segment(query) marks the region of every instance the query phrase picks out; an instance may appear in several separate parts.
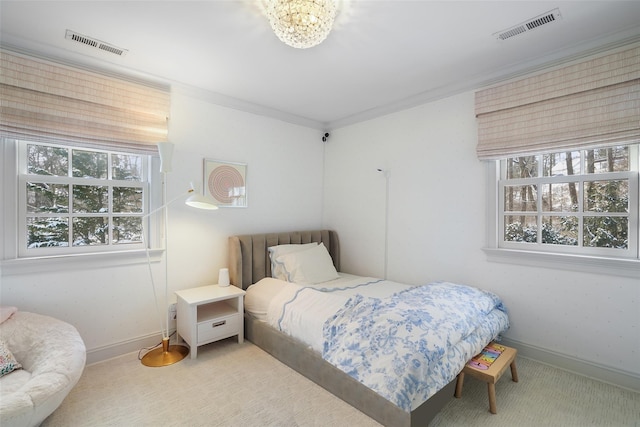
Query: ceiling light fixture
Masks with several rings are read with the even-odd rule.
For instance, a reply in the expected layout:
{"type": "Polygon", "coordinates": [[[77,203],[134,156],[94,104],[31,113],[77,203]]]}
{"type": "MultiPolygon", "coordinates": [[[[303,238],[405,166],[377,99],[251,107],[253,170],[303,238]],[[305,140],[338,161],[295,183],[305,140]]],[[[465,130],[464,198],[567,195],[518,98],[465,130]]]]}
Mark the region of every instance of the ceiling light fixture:
{"type": "Polygon", "coordinates": [[[324,41],[330,32],[336,15],[336,5],[334,0],[267,0],[267,16],[274,32],[280,40],[291,47],[303,49],[313,47],[324,41]]]}

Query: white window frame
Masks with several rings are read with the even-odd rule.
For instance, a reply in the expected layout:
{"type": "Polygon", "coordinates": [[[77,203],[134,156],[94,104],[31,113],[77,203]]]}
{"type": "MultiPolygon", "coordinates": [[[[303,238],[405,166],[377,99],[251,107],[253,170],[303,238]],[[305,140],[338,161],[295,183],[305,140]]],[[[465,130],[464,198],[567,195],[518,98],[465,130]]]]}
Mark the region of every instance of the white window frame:
{"type": "MultiPolygon", "coordinates": [[[[629,180],[629,241],[628,250],[601,248],[578,248],[560,245],[538,243],[510,242],[503,240],[504,196],[504,185],[516,184],[521,181],[515,179],[504,182],[501,175],[504,168],[500,160],[487,161],[487,245],[484,249],[489,261],[549,268],[553,268],[630,277],[640,277],[640,172],[640,150],[637,143],[630,143],[630,172],[592,174],[558,178],[550,177],[543,177],[535,179],[540,183],[573,181],[580,182],[618,178],[629,180]]],[[[540,219],[545,213],[540,212],[542,192],[538,190],[538,212],[530,212],[531,216],[538,216],[538,228],[540,233],[540,219]]]]}
{"type": "MultiPolygon", "coordinates": [[[[0,249],[0,275],[57,271],[73,268],[99,268],[147,262],[147,254],[153,263],[159,261],[163,252],[162,216],[152,215],[143,219],[143,231],[145,235],[145,243],[54,248],[39,248],[35,250],[26,250],[22,233],[26,230],[25,182],[35,176],[25,174],[26,170],[21,170],[21,141],[0,137],[0,148],[2,172],[0,176],[0,186],[2,193],[0,200],[0,211],[4,219],[0,223],[0,238],[2,242],[0,249]],[[145,245],[149,247],[148,252],[145,245]]],[[[160,206],[162,199],[162,184],[159,169],[159,158],[153,155],[134,153],[145,157],[143,169],[145,174],[144,182],[134,184],[143,187],[143,216],[160,206]]],[[[90,151],[125,152],[108,149],[91,148],[68,145],[69,149],[77,148],[90,151]]],[[[108,185],[115,186],[122,182],[131,187],[132,182],[109,180],[108,185]]],[[[53,142],[37,140],[28,142],[46,145],[60,145],[53,142]]],[[[83,183],[89,184],[92,180],[81,179],[83,183]]],[[[42,177],[50,182],[49,177],[42,177]]]]}

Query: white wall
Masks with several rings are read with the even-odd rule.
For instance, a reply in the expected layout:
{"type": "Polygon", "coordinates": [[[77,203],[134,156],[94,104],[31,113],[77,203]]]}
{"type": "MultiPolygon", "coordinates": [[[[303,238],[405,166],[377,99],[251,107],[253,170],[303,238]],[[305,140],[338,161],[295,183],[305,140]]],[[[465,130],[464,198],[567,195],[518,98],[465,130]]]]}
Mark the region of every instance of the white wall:
{"type": "MultiPolygon", "coordinates": [[[[322,145],[320,132],[280,121],[221,107],[182,92],[172,93],[172,105],[169,139],[176,144],[172,171],[168,177],[168,200],[187,190],[190,180],[202,189],[204,158],[247,163],[248,208],[228,208],[210,212],[199,211],[179,203],[171,204],[169,211],[169,291],[172,299],[175,290],[212,283],[217,280],[218,269],[227,265],[227,237],[234,234],[318,228],[321,223],[322,181],[322,145]]],[[[104,268],[82,268],[82,264],[70,270],[40,271],[28,274],[0,276],[1,303],[60,318],[76,326],[87,345],[89,362],[139,348],[141,343],[155,343],[159,335],[160,323],[154,305],[146,264],[104,268]]],[[[157,285],[163,285],[164,263],[153,265],[157,285]]]]}
{"type": "Polygon", "coordinates": [[[487,262],[484,254],[487,204],[486,165],[476,159],[475,148],[477,140],[473,93],[465,93],[405,111],[333,131],[326,147],[324,224],[338,231],[341,239],[343,271],[380,277],[384,270],[385,178],[376,168],[387,169],[389,175],[388,279],[416,284],[439,280],[466,283],[494,291],[502,297],[510,311],[511,327],[505,336],[533,357],[640,390],[640,315],[638,309],[640,298],[640,279],[511,265],[487,262]]]}
{"type": "MultiPolygon", "coordinates": [[[[176,145],[172,172],[169,176],[168,198],[176,197],[192,180],[201,187],[203,158],[209,158],[248,163],[248,208],[202,213],[176,203],[170,207],[169,291],[215,282],[218,269],[226,265],[228,236],[232,234],[329,227],[338,231],[342,246],[343,271],[382,277],[384,270],[385,201],[386,177],[375,169],[389,170],[389,249],[388,278],[413,284],[441,280],[467,283],[491,290],[503,297],[509,309],[512,325],[505,337],[519,344],[521,351],[564,367],[637,388],[640,377],[640,316],[637,309],[640,298],[640,287],[636,279],[510,265],[487,262],[481,248],[485,245],[486,209],[485,165],[475,158],[476,133],[472,93],[467,93],[373,120],[332,131],[326,146],[323,184],[323,145],[318,131],[214,105],[184,92],[172,93],[170,138],[176,145]]],[[[160,328],[153,303],[145,264],[108,268],[76,268],[72,270],[0,276],[1,303],[61,318],[77,326],[89,350],[89,362],[138,348],[142,342],[156,342],[160,328]]],[[[153,266],[158,280],[162,281],[163,263],[153,266]]]]}

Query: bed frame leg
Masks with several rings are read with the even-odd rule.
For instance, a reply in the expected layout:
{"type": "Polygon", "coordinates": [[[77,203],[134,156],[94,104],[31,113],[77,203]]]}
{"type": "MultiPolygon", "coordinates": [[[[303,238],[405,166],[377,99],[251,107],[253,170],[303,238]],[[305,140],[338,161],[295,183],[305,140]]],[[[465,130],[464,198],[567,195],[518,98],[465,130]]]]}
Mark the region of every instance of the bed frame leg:
{"type": "Polygon", "coordinates": [[[460,372],[457,377],[455,392],[454,396],[457,398],[461,397],[464,380],[464,372],[460,372]]]}

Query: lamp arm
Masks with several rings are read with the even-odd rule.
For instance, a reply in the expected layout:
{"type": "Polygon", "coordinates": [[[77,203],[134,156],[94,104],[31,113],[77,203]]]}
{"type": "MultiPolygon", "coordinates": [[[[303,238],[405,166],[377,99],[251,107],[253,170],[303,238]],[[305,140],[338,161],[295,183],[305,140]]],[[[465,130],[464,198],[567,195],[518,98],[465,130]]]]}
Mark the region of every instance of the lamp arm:
{"type": "Polygon", "coordinates": [[[142,216],[142,219],[146,219],[152,215],[165,208],[177,201],[185,196],[194,192],[195,191],[193,187],[189,188],[185,193],[182,193],[159,207],[142,216]]]}

